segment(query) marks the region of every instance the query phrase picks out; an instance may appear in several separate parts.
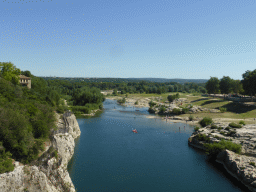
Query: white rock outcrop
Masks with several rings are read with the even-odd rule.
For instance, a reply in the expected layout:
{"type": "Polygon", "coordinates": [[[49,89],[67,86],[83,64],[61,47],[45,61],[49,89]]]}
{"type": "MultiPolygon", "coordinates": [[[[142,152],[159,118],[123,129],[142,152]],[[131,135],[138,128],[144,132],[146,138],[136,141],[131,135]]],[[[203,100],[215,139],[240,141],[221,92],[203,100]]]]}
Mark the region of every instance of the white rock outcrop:
{"type": "Polygon", "coordinates": [[[255,146],[256,140],[256,125],[254,124],[246,125],[241,128],[233,128],[229,127],[229,123],[215,123],[218,129],[212,129],[210,125],[200,129],[192,134],[187,143],[192,146],[200,149],[205,150],[204,143],[208,143],[205,141],[199,141],[196,135],[203,134],[209,139],[209,143],[217,142],[217,143],[224,139],[232,142],[241,145],[241,154],[237,154],[231,151],[227,150],[227,149],[219,153],[216,157],[216,161],[222,164],[229,174],[230,174],[242,183],[251,191],[256,192],[256,144],[255,146]]]}
{"type": "Polygon", "coordinates": [[[69,112],[63,115],[63,119],[60,118],[60,115],[56,114],[58,120],[57,124],[58,126],[58,130],[53,132],[51,143],[52,143],[50,148],[48,147],[44,153],[35,163],[35,165],[23,165],[16,161],[14,171],[8,173],[0,174],[0,192],[19,192],[23,191],[40,192],[61,192],[65,191],[70,192],[75,192],[75,188],[67,170],[67,165],[74,153],[74,149],[75,145],[74,139],[80,136],[81,132],[75,116],[69,112]],[[58,151],[57,152],[57,156],[53,155],[54,150],[58,151]]]}

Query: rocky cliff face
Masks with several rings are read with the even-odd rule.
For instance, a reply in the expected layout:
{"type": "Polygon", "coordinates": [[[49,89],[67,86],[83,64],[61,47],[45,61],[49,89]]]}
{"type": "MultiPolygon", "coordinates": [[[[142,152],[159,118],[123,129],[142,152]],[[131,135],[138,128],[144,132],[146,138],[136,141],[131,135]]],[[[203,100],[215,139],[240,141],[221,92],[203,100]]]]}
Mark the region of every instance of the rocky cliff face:
{"type": "Polygon", "coordinates": [[[58,130],[53,132],[51,141],[51,145],[37,161],[33,163],[36,165],[23,165],[16,161],[14,171],[8,173],[0,174],[0,192],[12,192],[29,191],[33,192],[38,191],[47,192],[61,192],[65,191],[70,192],[75,192],[75,188],[68,173],[67,169],[67,165],[73,154],[75,145],[74,139],[78,137],[81,133],[79,126],[76,119],[75,115],[70,113],[65,113],[62,120],[60,117],[60,115],[56,114],[58,120],[57,124],[58,126],[58,130]],[[53,150],[57,150],[58,155],[53,155],[53,150]]]}
{"type": "Polygon", "coordinates": [[[217,124],[220,129],[211,129],[210,126],[203,128],[198,131],[193,133],[188,142],[191,146],[205,150],[204,143],[207,143],[204,141],[198,141],[195,136],[199,134],[204,134],[210,139],[209,143],[218,142],[222,139],[229,140],[235,143],[243,145],[241,149],[241,154],[237,154],[231,151],[227,150],[220,152],[217,156],[216,161],[222,164],[227,171],[229,173],[238,180],[242,183],[251,191],[256,192],[256,147],[255,143],[256,139],[256,125],[246,125],[241,128],[237,129],[228,127],[227,123],[217,124]]]}

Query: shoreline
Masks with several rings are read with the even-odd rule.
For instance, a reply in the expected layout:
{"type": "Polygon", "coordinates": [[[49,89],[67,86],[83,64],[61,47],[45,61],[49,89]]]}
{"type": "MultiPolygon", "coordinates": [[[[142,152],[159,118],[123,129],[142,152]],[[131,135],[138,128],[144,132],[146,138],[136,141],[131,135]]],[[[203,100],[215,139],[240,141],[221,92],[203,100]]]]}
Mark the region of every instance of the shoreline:
{"type": "MultiPolygon", "coordinates": [[[[256,185],[255,187],[256,179],[256,167],[250,163],[256,162],[256,152],[254,149],[254,141],[256,138],[256,124],[252,125],[246,125],[242,128],[236,129],[236,133],[232,135],[227,136],[227,135],[224,136],[218,133],[216,128],[214,133],[210,126],[205,126],[207,127],[202,128],[197,131],[192,133],[188,140],[188,145],[201,150],[206,151],[204,144],[207,143],[219,142],[222,138],[228,141],[232,141],[232,143],[241,144],[241,153],[239,154],[236,153],[227,149],[224,150],[218,153],[216,157],[212,160],[223,165],[223,167],[227,172],[229,174],[238,180],[244,186],[248,188],[251,192],[256,192],[256,185]],[[207,142],[205,140],[201,141],[197,140],[196,137],[199,134],[204,134],[211,140],[207,142]]],[[[220,125],[222,124],[217,124],[220,125]]]]}
{"type": "MultiPolygon", "coordinates": [[[[126,102],[124,106],[133,106],[138,108],[142,108],[144,107],[149,108],[149,104],[147,103],[152,99],[153,101],[153,98],[152,97],[146,98],[133,97],[131,98],[126,98],[127,101],[126,102]],[[134,103],[138,100],[139,100],[139,105],[135,105],[134,103]],[[140,100],[142,101],[140,104],[140,100]]],[[[171,121],[175,123],[185,123],[191,125],[198,126],[200,125],[199,122],[202,118],[194,118],[194,120],[189,122],[188,117],[181,117],[178,115],[168,116],[168,121],[171,121]]],[[[254,119],[254,118],[241,119],[227,118],[212,118],[213,122],[223,123],[223,124],[231,122],[236,122],[242,120],[247,120],[251,122],[246,124],[255,124],[256,122],[254,119]]],[[[114,96],[110,97],[106,97],[106,99],[115,100],[123,98],[122,96],[114,96]]],[[[160,117],[163,119],[161,120],[166,120],[165,117],[160,117]]],[[[195,115],[198,113],[191,113],[191,115],[195,115]]],[[[154,116],[157,114],[154,115],[152,114],[149,115],[154,116]]],[[[157,102],[155,103],[159,103],[161,102],[157,102]]]]}

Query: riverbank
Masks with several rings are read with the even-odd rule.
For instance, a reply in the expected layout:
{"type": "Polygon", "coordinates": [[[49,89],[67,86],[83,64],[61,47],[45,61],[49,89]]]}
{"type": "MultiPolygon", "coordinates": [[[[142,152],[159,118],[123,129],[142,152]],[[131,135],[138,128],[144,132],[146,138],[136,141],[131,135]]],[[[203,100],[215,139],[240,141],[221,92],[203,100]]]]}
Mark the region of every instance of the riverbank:
{"type": "Polygon", "coordinates": [[[33,162],[29,165],[24,165],[19,162],[18,161],[14,162],[15,166],[14,171],[6,173],[0,175],[0,192],[21,191],[39,191],[43,192],[47,191],[52,192],[60,192],[64,191],[75,192],[75,188],[67,170],[67,165],[69,161],[72,157],[74,153],[75,144],[74,139],[80,136],[81,132],[75,116],[74,114],[70,113],[65,113],[61,119],[61,114],[55,113],[57,120],[56,124],[58,129],[54,131],[53,130],[51,140],[46,147],[42,154],[37,161],[33,162]]]}
{"type": "Polygon", "coordinates": [[[202,150],[206,150],[203,144],[210,143],[219,143],[223,139],[227,141],[231,141],[233,143],[241,145],[241,152],[242,153],[238,154],[232,151],[226,149],[218,154],[215,159],[215,161],[222,164],[224,168],[228,173],[234,177],[244,185],[251,191],[256,192],[256,169],[255,165],[256,161],[256,149],[255,151],[256,146],[255,141],[256,143],[256,124],[246,125],[242,126],[242,128],[230,128],[228,123],[215,123],[216,127],[215,129],[212,129],[210,125],[200,129],[192,134],[188,141],[189,145],[202,150]],[[197,140],[199,135],[205,135],[204,139],[197,140]]]}
{"type": "MultiPolygon", "coordinates": [[[[191,109],[189,114],[174,115],[165,114],[169,117],[167,121],[170,121],[176,123],[186,123],[191,125],[200,126],[198,122],[204,118],[202,117],[211,117],[213,120],[213,122],[224,123],[233,122],[237,123],[242,120],[247,124],[255,124],[256,122],[254,117],[248,118],[243,118],[244,116],[240,114],[233,112],[228,112],[222,113],[218,110],[216,110],[216,103],[219,101],[216,99],[207,98],[199,96],[187,95],[183,94],[180,99],[175,101],[171,104],[168,103],[164,97],[167,95],[151,96],[147,97],[147,95],[138,94],[134,94],[131,96],[125,97],[126,102],[123,106],[132,106],[140,108],[145,107],[150,108],[149,103],[151,100],[158,105],[164,105],[167,109],[169,113],[173,108],[177,108],[182,106],[194,105],[191,109]],[[190,115],[193,115],[193,121],[188,120],[190,115]],[[205,107],[198,106],[194,104],[201,104],[205,107]],[[138,101],[137,105],[134,103],[138,101]],[[206,105],[205,103],[211,103],[206,105]],[[211,104],[214,103],[215,105],[211,104]]],[[[107,96],[106,99],[116,100],[121,99],[125,96],[107,96]]],[[[148,115],[148,119],[153,117],[158,118],[162,118],[158,116],[152,115],[152,117],[148,115]]],[[[229,102],[224,102],[224,104],[228,104],[230,107],[231,103],[229,102]]],[[[166,116],[161,119],[166,121],[166,116]]],[[[252,110],[249,107],[248,110],[252,110]]],[[[223,103],[222,101],[219,102],[223,103]]],[[[247,110],[243,109],[245,111],[247,110]]]]}

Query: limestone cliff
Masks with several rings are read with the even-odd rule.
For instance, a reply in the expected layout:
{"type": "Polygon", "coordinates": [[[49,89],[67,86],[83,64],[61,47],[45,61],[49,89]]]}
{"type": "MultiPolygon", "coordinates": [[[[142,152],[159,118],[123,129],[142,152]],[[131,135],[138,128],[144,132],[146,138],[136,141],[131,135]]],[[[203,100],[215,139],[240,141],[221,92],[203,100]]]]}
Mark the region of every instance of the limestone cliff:
{"type": "Polygon", "coordinates": [[[68,173],[67,169],[67,165],[73,154],[75,145],[74,139],[78,137],[81,133],[79,126],[76,119],[75,115],[67,111],[63,116],[63,118],[60,118],[60,115],[56,113],[58,121],[57,124],[58,128],[56,131],[52,131],[51,145],[47,147],[44,153],[37,161],[33,163],[35,165],[23,165],[16,161],[14,171],[8,173],[0,174],[0,192],[13,192],[28,191],[33,192],[38,191],[47,192],[61,192],[65,191],[70,192],[75,192],[75,188],[68,173]],[[52,152],[57,149],[57,155],[52,152]]]}
{"type": "Polygon", "coordinates": [[[222,139],[228,140],[238,144],[242,144],[241,150],[241,154],[237,154],[231,151],[227,150],[223,151],[218,154],[216,158],[216,162],[221,163],[227,171],[230,174],[242,183],[251,191],[256,192],[256,150],[255,152],[256,147],[255,143],[256,139],[256,125],[246,125],[238,129],[234,128],[230,128],[227,123],[223,124],[218,123],[219,129],[212,129],[210,125],[204,128],[200,129],[192,134],[187,143],[192,146],[200,149],[205,150],[204,144],[207,141],[199,141],[195,137],[199,134],[205,134],[209,139],[209,143],[218,142],[222,139]]]}

